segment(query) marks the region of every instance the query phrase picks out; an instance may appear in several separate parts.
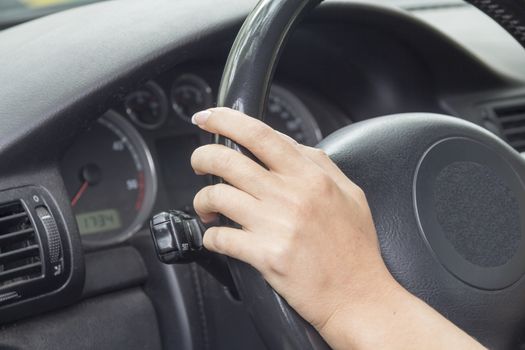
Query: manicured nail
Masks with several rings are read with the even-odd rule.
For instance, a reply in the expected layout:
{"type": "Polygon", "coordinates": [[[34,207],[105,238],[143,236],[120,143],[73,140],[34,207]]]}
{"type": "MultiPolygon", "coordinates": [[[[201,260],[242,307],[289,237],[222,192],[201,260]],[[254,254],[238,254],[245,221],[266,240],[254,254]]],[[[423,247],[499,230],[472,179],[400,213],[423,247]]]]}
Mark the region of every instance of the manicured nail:
{"type": "Polygon", "coordinates": [[[201,125],[205,124],[212,112],[208,110],[204,110],[196,113],[192,116],[191,122],[195,125],[201,125]]]}

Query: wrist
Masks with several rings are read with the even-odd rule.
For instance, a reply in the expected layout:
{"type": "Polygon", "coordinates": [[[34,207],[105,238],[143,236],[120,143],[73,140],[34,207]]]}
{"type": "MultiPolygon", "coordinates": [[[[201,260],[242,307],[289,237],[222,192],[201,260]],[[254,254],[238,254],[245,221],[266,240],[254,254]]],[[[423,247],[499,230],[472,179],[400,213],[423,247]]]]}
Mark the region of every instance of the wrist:
{"type": "Polygon", "coordinates": [[[377,282],[366,281],[366,288],[357,288],[348,293],[326,319],[326,322],[316,328],[333,349],[356,349],[375,348],[371,346],[379,339],[389,337],[385,334],[389,329],[389,324],[403,308],[412,303],[416,298],[408,292],[388,273],[388,277],[378,278],[377,282]]]}
{"type": "Polygon", "coordinates": [[[363,350],[383,348],[408,350],[409,349],[484,349],[484,347],[428,305],[406,290],[396,282],[385,287],[384,293],[377,293],[371,297],[348,302],[339,308],[319,331],[323,337],[333,349],[344,349],[363,350]]]}

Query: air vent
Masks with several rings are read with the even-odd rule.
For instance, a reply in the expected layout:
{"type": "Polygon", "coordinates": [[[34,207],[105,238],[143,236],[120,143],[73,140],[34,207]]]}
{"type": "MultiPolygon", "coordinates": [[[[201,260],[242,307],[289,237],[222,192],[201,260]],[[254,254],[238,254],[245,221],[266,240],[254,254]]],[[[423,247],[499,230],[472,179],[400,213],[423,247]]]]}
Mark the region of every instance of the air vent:
{"type": "Polygon", "coordinates": [[[501,125],[504,136],[511,146],[520,152],[525,152],[525,105],[503,107],[494,109],[494,113],[498,118],[501,125]]]}
{"type": "Polygon", "coordinates": [[[36,234],[32,223],[27,212],[20,201],[16,201],[4,204],[0,204],[0,289],[18,282],[30,280],[41,276],[42,272],[42,266],[39,241],[36,234]]]}

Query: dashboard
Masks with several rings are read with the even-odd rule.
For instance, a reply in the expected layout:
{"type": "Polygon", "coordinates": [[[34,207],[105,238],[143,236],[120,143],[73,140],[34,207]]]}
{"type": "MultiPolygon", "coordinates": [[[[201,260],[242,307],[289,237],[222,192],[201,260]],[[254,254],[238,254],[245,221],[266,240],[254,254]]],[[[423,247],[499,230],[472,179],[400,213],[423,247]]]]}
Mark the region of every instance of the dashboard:
{"type": "MultiPolygon", "coordinates": [[[[330,25],[314,19],[301,26],[290,40],[280,62],[268,101],[265,116],[266,123],[302,143],[313,146],[330,133],[349,124],[380,115],[419,111],[456,115],[481,125],[505,138],[498,117],[492,109],[485,109],[485,104],[492,105],[491,96],[514,99],[522,95],[522,86],[491,69],[494,60],[474,36],[453,31],[457,27],[440,24],[451,12],[466,16],[492,34],[490,43],[500,39],[500,45],[515,49],[517,44],[494,24],[486,21],[479,12],[468,6],[456,4],[453,11],[449,8],[411,10],[412,14],[438,31],[425,30],[406,36],[413,23],[390,24],[396,21],[395,12],[365,22],[357,9],[346,14],[324,13],[326,19],[334,18],[330,25]],[[459,49],[446,35],[460,39],[469,52],[459,49]],[[338,15],[349,17],[349,22],[339,21],[338,15]]],[[[190,156],[195,148],[210,142],[211,137],[190,123],[191,116],[197,111],[216,106],[216,97],[228,48],[231,44],[230,39],[216,45],[135,87],[132,91],[119,96],[118,101],[87,130],[78,136],[61,160],[61,169],[84,245],[87,249],[110,246],[124,242],[145,226],[152,212],[169,209],[192,210],[193,195],[201,188],[211,182],[209,178],[195,175],[190,165],[190,156]]],[[[504,69],[515,70],[522,58],[514,58],[513,64],[503,65],[504,69]]]]}
{"type": "MultiPolygon", "coordinates": [[[[145,226],[160,195],[170,208],[191,211],[193,195],[208,182],[208,178],[195,175],[189,163],[191,154],[195,148],[210,142],[212,137],[191,124],[191,116],[197,111],[216,106],[216,96],[221,74],[220,66],[194,65],[183,65],[160,77],[146,82],[130,93],[126,94],[113,108],[104,114],[87,130],[78,136],[61,160],[61,169],[74,213],[85,247],[97,247],[121,243],[145,226]]],[[[276,82],[271,88],[264,120],[273,127],[303,144],[314,146],[334,127],[324,121],[318,120],[304,101],[293,89],[276,82]]],[[[344,125],[350,123],[349,119],[332,120],[333,125],[344,125]]]]}

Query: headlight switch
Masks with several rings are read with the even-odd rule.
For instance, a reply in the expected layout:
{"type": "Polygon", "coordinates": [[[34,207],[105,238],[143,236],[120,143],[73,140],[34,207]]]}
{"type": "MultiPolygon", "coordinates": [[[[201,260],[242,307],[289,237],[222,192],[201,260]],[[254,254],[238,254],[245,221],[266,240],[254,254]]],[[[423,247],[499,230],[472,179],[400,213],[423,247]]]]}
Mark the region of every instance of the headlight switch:
{"type": "Polygon", "coordinates": [[[201,251],[204,228],[199,220],[181,211],[171,210],[171,211],[158,213],[151,219],[150,223],[151,233],[159,259],[166,264],[184,263],[193,262],[196,258],[196,254],[201,251]]]}

